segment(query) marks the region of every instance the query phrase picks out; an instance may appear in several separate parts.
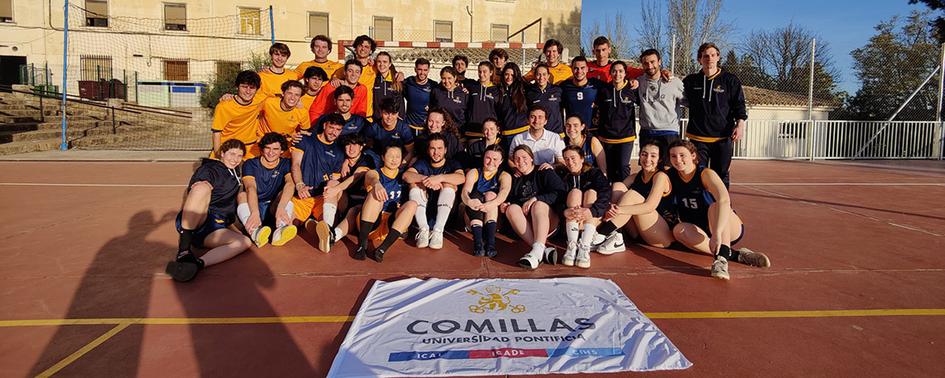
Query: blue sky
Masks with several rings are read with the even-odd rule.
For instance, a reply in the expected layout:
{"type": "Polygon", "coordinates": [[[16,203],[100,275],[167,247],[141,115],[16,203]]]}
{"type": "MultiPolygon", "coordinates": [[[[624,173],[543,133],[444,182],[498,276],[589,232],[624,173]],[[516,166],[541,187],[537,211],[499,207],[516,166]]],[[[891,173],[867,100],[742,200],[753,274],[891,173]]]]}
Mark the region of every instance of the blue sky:
{"type": "MultiPolygon", "coordinates": [[[[859,86],[854,74],[850,54],[851,50],[864,46],[875,32],[874,26],[895,15],[907,15],[914,9],[926,9],[923,4],[910,5],[907,0],[878,0],[866,1],[844,0],[799,0],[783,1],[761,0],[723,0],[723,18],[736,25],[730,39],[737,43],[752,31],[780,27],[792,22],[819,35],[818,42],[825,41],[829,43],[833,58],[841,74],[840,88],[852,94],[859,86]]],[[[603,24],[605,19],[618,11],[622,13],[625,19],[634,22],[640,11],[640,0],[583,0],[582,11],[582,26],[588,27],[598,20],[603,24]]],[[[630,33],[636,33],[633,24],[628,28],[630,33]]]]}

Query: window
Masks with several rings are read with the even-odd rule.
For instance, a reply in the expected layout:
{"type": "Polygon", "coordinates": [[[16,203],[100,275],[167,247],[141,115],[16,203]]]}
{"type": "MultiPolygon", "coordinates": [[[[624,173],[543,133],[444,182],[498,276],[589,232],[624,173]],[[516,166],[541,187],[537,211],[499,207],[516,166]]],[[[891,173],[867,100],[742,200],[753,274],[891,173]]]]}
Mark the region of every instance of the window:
{"type": "Polygon", "coordinates": [[[453,37],[452,28],[452,21],[434,21],[434,39],[439,42],[452,42],[453,37]]]}
{"type": "Polygon", "coordinates": [[[172,3],[165,3],[164,8],[165,30],[187,31],[186,22],[186,4],[172,3]]]}
{"type": "Polygon", "coordinates": [[[109,56],[87,55],[82,55],[80,58],[80,76],[81,80],[91,80],[95,81],[100,80],[110,80],[112,77],[112,58],[109,56]]]}
{"type": "Polygon", "coordinates": [[[239,15],[240,23],[239,34],[246,34],[257,35],[261,34],[261,24],[260,9],[256,8],[239,8],[239,15]]]}
{"type": "Polygon", "coordinates": [[[312,37],[320,35],[330,36],[329,31],[329,17],[328,13],[314,12],[309,12],[309,32],[308,36],[312,37]]]}
{"type": "Polygon", "coordinates": [[[5,23],[10,23],[14,22],[13,19],[13,8],[12,6],[13,0],[0,0],[0,22],[5,23]]]}
{"type": "Polygon", "coordinates": [[[241,62],[225,61],[217,61],[215,65],[215,72],[218,77],[231,77],[235,78],[236,74],[241,71],[241,62]]]}
{"type": "Polygon", "coordinates": [[[164,80],[175,81],[185,81],[189,80],[188,67],[188,61],[170,60],[164,60],[164,80]]]}
{"type": "Polygon", "coordinates": [[[108,27],[108,8],[106,0],[86,0],[85,4],[86,22],[86,26],[95,27],[108,27]]]}
{"type": "Polygon", "coordinates": [[[508,42],[509,26],[504,24],[491,24],[491,40],[495,42],[508,42]]]}
{"type": "Polygon", "coordinates": [[[388,41],[393,40],[393,19],[389,17],[380,17],[374,16],[374,33],[373,37],[375,40],[388,41]]]}

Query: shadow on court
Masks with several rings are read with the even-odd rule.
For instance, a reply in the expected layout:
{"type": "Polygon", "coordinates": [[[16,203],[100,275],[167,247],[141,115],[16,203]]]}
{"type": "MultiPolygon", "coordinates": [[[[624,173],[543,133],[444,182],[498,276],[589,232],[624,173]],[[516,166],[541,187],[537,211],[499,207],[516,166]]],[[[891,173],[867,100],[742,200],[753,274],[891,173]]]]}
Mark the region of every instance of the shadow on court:
{"type": "MultiPolygon", "coordinates": [[[[175,248],[166,244],[146,241],[147,237],[164,222],[172,222],[176,213],[170,212],[157,219],[151,211],[140,211],[129,219],[127,233],[110,240],[96,253],[73,296],[69,309],[64,318],[134,318],[147,316],[155,270],[155,266],[163,266],[175,248]]],[[[144,327],[139,325],[133,325],[123,330],[119,336],[122,341],[123,348],[107,348],[97,349],[92,353],[108,353],[104,357],[80,360],[84,371],[119,372],[121,376],[131,376],[137,374],[144,327]]],[[[83,337],[75,326],[60,326],[32,367],[30,375],[34,376],[44,371],[75,351],[90,340],[83,337]]],[[[69,374],[70,365],[63,373],[69,374]]]]}

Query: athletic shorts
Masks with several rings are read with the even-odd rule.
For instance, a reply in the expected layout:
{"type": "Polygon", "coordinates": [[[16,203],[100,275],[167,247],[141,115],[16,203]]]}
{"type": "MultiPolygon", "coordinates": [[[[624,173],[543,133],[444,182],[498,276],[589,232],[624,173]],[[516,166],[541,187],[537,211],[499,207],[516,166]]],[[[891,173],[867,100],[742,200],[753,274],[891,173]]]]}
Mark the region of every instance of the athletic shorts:
{"type": "MultiPolygon", "coordinates": [[[[464,206],[465,213],[469,220],[477,220],[484,221],[485,216],[485,212],[470,209],[468,206],[464,206]]],[[[469,193],[469,199],[477,199],[482,202],[486,200],[484,194],[474,190],[469,193]]]]}
{"type": "Polygon", "coordinates": [[[321,220],[322,216],[324,200],[324,196],[316,196],[303,199],[294,196],[291,200],[294,208],[294,214],[296,219],[303,222],[311,217],[317,220],[321,220]]]}
{"type": "MultiPolygon", "coordinates": [[[[191,244],[202,249],[204,246],[205,238],[215,231],[228,228],[228,226],[234,222],[233,217],[229,217],[225,215],[211,211],[208,213],[204,223],[199,226],[194,230],[191,244]]],[[[179,212],[175,222],[176,228],[179,233],[183,231],[182,224],[182,212],[179,212]]]]}
{"type": "MultiPolygon", "coordinates": [[[[369,239],[373,242],[375,246],[380,245],[389,233],[395,219],[393,213],[382,211],[377,222],[376,220],[371,231],[369,234],[369,239]]],[[[358,219],[362,218],[359,211],[358,219]]]]}

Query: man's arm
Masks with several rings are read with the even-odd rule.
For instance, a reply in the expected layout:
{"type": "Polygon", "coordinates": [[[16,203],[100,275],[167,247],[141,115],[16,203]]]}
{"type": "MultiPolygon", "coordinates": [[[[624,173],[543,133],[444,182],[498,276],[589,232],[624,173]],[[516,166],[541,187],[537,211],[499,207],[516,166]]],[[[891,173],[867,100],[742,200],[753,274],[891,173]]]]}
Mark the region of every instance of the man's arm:
{"type": "Polygon", "coordinates": [[[244,176],[242,180],[247,199],[247,203],[250,211],[250,215],[244,227],[248,231],[253,231],[261,225],[261,215],[259,214],[258,195],[255,178],[251,176],[244,176]]]}
{"type": "Polygon", "coordinates": [[[415,168],[411,167],[403,174],[402,178],[405,183],[412,185],[422,186],[423,181],[428,178],[428,176],[420,174],[415,168]]]}
{"type": "Polygon", "coordinates": [[[292,151],[292,162],[291,173],[293,180],[295,189],[299,198],[302,199],[310,198],[310,191],[312,188],[306,185],[303,180],[301,165],[302,159],[304,155],[304,151],[299,149],[293,148],[292,151]]]}

